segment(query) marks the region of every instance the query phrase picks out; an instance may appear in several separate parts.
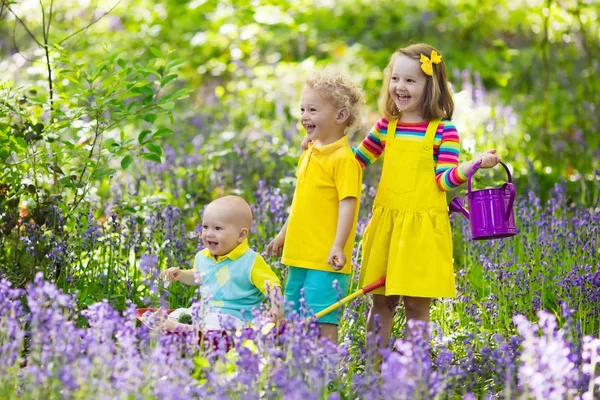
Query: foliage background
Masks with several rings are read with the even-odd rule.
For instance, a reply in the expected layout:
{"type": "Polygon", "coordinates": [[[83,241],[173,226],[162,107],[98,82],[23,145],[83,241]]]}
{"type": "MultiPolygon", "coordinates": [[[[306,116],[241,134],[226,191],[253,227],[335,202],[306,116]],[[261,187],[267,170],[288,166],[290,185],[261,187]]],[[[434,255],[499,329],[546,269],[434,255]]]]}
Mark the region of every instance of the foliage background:
{"type": "MultiPolygon", "coordinates": [[[[328,383],[340,384],[339,397],[386,398],[391,392],[409,398],[434,398],[431,388],[442,398],[545,398],[597,393],[599,368],[600,297],[600,166],[599,105],[600,3],[596,0],[408,0],[401,3],[381,0],[112,0],[104,3],[96,0],[0,0],[0,305],[0,370],[8,377],[0,386],[4,398],[29,393],[34,397],[97,397],[99,392],[151,397],[181,392],[182,385],[197,395],[240,398],[264,389],[279,397],[325,394],[328,383]],[[378,117],[375,107],[384,68],[394,48],[421,41],[435,45],[447,62],[456,105],[454,121],[462,138],[462,160],[494,147],[511,168],[518,192],[515,209],[520,234],[510,239],[486,242],[471,242],[466,220],[452,216],[458,298],[433,301],[431,341],[409,350],[401,339],[386,353],[387,367],[381,376],[372,370],[363,332],[370,299],[361,296],[345,309],[340,336],[341,371],[328,348],[291,329],[277,344],[260,337],[259,331],[235,344],[237,353],[198,353],[197,343],[171,343],[168,334],[152,345],[147,330],[135,328],[135,306],[188,306],[195,293],[178,284],[165,288],[157,274],[169,266],[188,267],[199,246],[199,219],[205,203],[222,194],[236,192],[250,201],[256,216],[250,243],[261,252],[288,216],[301,137],[298,98],[305,75],[326,65],[345,72],[365,88],[367,102],[361,129],[350,133],[353,145],[358,143],[378,117]],[[112,366],[128,363],[117,381],[112,366]],[[172,367],[165,382],[165,365],[172,367]],[[25,355],[31,364],[22,368],[25,355]]],[[[366,170],[358,231],[366,226],[381,166],[381,162],[366,170]]],[[[501,168],[477,175],[477,188],[506,180],[501,168]]],[[[400,308],[393,329],[393,337],[401,337],[406,322],[400,308]]],[[[284,279],[286,271],[276,259],[267,260],[284,279]]],[[[352,259],[359,270],[360,251],[352,259]]],[[[465,194],[464,186],[448,197],[465,194]]]]}
{"type": "MultiPolygon", "coordinates": [[[[406,1],[401,5],[386,1],[291,1],[133,0],[103,3],[92,1],[2,1],[0,9],[0,217],[1,239],[0,272],[22,286],[41,269],[67,291],[79,290],[82,305],[107,297],[122,308],[127,297],[141,304],[151,299],[152,283],[142,281],[137,268],[144,256],[158,255],[158,269],[175,263],[186,266],[197,241],[185,241],[196,228],[203,205],[215,197],[233,190],[259,206],[278,201],[277,208],[263,208],[255,229],[255,244],[262,246],[280,225],[293,190],[293,172],[299,152],[298,95],[304,76],[315,68],[331,66],[346,72],[365,88],[367,99],[362,129],[351,136],[355,145],[378,117],[375,107],[384,68],[394,48],[423,40],[438,48],[449,66],[449,76],[455,91],[457,110],[455,119],[463,144],[463,160],[494,146],[511,166],[520,194],[532,191],[546,204],[557,181],[566,185],[564,207],[597,207],[599,196],[600,139],[597,133],[599,30],[597,1],[505,0],[406,1]]],[[[367,173],[366,188],[377,186],[378,166],[367,173]]],[[[371,199],[365,198],[361,216],[367,217],[371,199]]],[[[506,179],[499,170],[494,179],[506,179]]],[[[190,294],[179,294],[182,303],[190,294]]]]}

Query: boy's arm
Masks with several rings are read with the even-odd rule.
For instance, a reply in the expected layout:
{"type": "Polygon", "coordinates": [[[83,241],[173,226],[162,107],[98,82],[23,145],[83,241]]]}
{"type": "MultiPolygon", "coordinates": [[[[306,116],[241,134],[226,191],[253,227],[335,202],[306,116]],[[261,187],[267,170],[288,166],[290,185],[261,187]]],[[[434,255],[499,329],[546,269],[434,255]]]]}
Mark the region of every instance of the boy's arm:
{"type": "Polygon", "coordinates": [[[336,236],[328,258],[328,262],[332,267],[336,271],[343,269],[347,261],[344,253],[344,249],[354,226],[357,209],[360,201],[360,196],[362,185],[362,171],[360,163],[354,157],[342,157],[336,161],[334,172],[334,180],[338,195],[338,219],[337,223],[336,236]]]}
{"type": "Polygon", "coordinates": [[[336,235],[328,260],[329,264],[336,270],[342,269],[346,262],[344,251],[347,241],[352,230],[357,204],[357,197],[347,197],[339,201],[338,221],[336,235]]]}
{"type": "Polygon", "coordinates": [[[287,231],[288,223],[289,219],[289,215],[284,224],[280,230],[279,235],[280,235],[284,238],[285,238],[287,231]]]}
{"type": "Polygon", "coordinates": [[[289,219],[289,215],[280,231],[276,236],[267,246],[265,253],[267,256],[272,255],[280,256],[283,250],[283,246],[285,242],[285,237],[287,232],[287,228],[289,219]]]}

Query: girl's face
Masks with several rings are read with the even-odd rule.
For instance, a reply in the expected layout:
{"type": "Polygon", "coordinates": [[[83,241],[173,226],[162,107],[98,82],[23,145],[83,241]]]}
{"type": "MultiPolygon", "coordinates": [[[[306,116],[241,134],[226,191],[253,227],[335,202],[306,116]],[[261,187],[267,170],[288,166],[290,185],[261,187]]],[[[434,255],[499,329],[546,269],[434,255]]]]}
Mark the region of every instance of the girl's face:
{"type": "Polygon", "coordinates": [[[339,112],[327,98],[322,96],[320,92],[305,85],[301,100],[301,122],[307,133],[307,138],[313,141],[317,140],[322,144],[327,144],[332,143],[338,139],[340,129],[343,134],[344,126],[338,122],[338,116],[339,112]]]}
{"type": "Polygon", "coordinates": [[[420,114],[419,109],[420,100],[423,95],[426,82],[428,78],[422,71],[420,67],[420,61],[412,59],[400,53],[394,62],[390,79],[389,90],[390,95],[401,114],[400,120],[404,122],[422,122],[423,120],[420,114]]]}

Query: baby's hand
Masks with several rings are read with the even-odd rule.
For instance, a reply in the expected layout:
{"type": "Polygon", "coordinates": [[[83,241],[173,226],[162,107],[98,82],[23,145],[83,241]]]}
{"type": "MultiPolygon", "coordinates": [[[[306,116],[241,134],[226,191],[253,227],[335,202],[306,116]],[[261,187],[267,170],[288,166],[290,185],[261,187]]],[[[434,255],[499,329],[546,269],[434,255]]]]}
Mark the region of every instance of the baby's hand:
{"type": "Polygon", "coordinates": [[[485,153],[477,158],[482,161],[480,167],[483,168],[490,168],[494,167],[500,162],[500,158],[499,156],[495,154],[497,150],[493,149],[485,153]]]}
{"type": "Polygon", "coordinates": [[[331,250],[328,258],[328,262],[336,272],[337,271],[341,270],[344,266],[346,262],[346,257],[344,253],[344,249],[338,246],[334,246],[331,250]]]}
{"type": "Polygon", "coordinates": [[[270,319],[275,323],[284,319],[284,312],[282,307],[280,303],[278,302],[277,302],[272,304],[270,309],[268,313],[270,319]]]}
{"type": "Polygon", "coordinates": [[[180,280],[182,276],[182,272],[180,268],[176,267],[171,267],[166,270],[161,272],[160,277],[161,279],[165,280],[174,281],[178,281],[180,280]]]}
{"type": "Polygon", "coordinates": [[[310,141],[307,136],[305,136],[302,141],[301,144],[301,148],[303,151],[307,149],[310,141]]]}

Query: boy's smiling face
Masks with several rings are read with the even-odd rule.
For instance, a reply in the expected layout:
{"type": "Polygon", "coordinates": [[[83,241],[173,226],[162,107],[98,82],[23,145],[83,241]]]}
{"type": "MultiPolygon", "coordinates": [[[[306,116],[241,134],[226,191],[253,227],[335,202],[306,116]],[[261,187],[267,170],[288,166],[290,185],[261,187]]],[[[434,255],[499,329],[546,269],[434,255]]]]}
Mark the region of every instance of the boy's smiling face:
{"type": "Polygon", "coordinates": [[[246,239],[249,230],[245,225],[245,223],[235,208],[237,205],[229,201],[215,201],[207,206],[203,214],[202,225],[202,232],[201,237],[205,246],[213,256],[223,256],[230,252],[246,239]]]}
{"type": "Polygon", "coordinates": [[[312,141],[317,140],[323,144],[328,144],[338,139],[339,133],[344,131],[344,125],[338,124],[339,111],[334,106],[329,99],[318,91],[308,86],[305,86],[303,92],[301,100],[301,116],[300,120],[307,133],[307,138],[312,141]]]}

